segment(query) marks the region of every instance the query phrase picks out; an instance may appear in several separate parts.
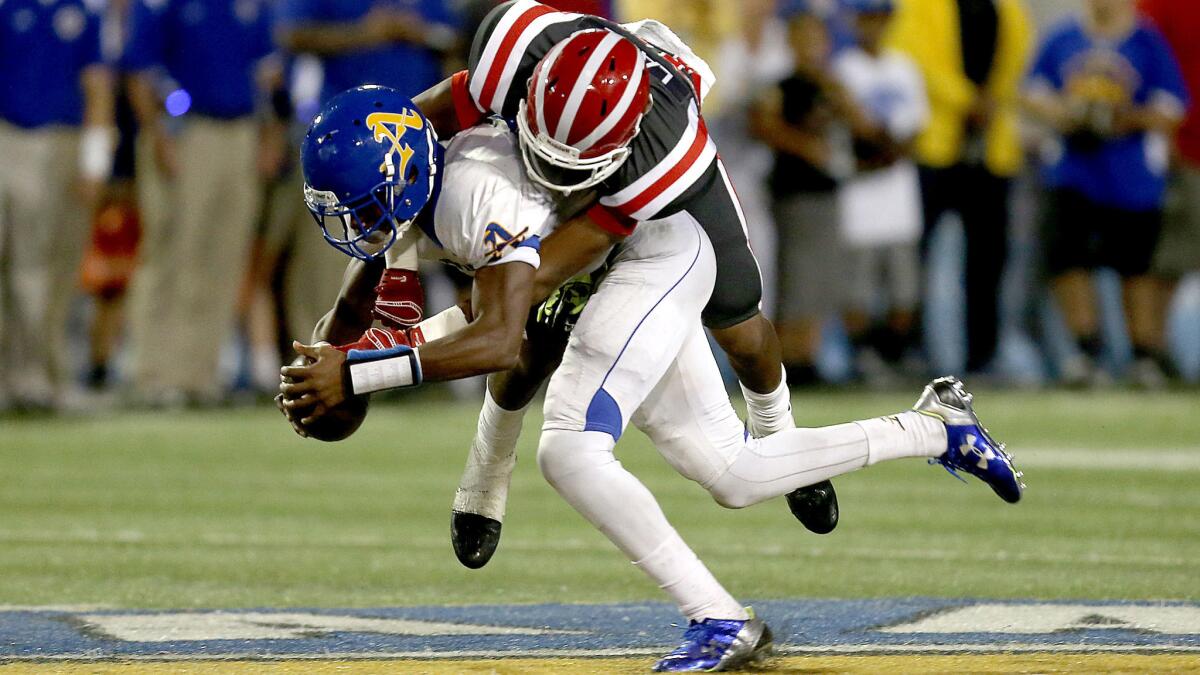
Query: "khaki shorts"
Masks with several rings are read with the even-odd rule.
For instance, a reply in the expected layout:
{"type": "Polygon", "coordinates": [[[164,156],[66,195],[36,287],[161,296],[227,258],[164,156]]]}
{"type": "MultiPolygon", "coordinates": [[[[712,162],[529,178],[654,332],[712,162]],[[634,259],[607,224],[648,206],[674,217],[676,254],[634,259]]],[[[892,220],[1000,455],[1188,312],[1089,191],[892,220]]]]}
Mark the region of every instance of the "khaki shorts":
{"type": "Polygon", "coordinates": [[[837,192],[797,194],[776,200],[773,206],[773,213],[778,233],[778,314],[781,320],[790,321],[825,316],[845,310],[847,298],[845,276],[849,262],[847,250],[840,239],[837,192]]]}
{"type": "Polygon", "coordinates": [[[916,242],[894,244],[865,248],[851,248],[848,252],[848,262],[846,280],[850,308],[869,314],[882,301],[888,311],[913,311],[918,302],[921,267],[919,257],[918,246],[916,242]]]}

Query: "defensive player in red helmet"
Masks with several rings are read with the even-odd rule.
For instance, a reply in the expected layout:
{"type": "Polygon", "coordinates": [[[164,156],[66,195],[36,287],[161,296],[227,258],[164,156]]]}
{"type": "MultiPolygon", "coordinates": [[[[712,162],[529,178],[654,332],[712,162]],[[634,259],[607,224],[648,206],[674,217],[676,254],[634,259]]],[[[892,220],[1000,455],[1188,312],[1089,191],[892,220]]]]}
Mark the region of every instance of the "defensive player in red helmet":
{"type": "MultiPolygon", "coordinates": [[[[723,506],[738,509],[782,496],[798,488],[882,461],[910,457],[927,458],[980,477],[1008,502],[1019,501],[1024,486],[1007,453],[983,429],[960,382],[949,377],[932,383],[912,410],[879,418],[819,428],[784,430],[750,439],[728,399],[699,317],[716,279],[716,257],[709,238],[691,212],[683,211],[647,222],[594,263],[601,277],[571,334],[547,391],[537,461],[548,483],[675,601],[690,622],[681,645],[656,663],[657,671],[726,670],[756,661],[768,652],[773,638],[767,626],[724,588],[674,529],[647,488],[614,457],[614,449],[630,423],[643,430],[671,467],[709,492],[723,506]]],[[[329,345],[298,346],[315,363],[283,369],[282,408],[304,428],[307,410],[333,409],[374,392],[511,369],[519,362],[527,308],[540,294],[542,235],[548,248],[559,233],[553,201],[524,174],[517,141],[504,125],[481,125],[459,134],[444,148],[437,144],[426,120],[408,99],[382,87],[361,87],[332,98],[309,129],[302,154],[307,204],[329,243],[362,261],[384,260],[394,270],[409,249],[397,247],[414,234],[423,254],[475,272],[473,318],[458,330],[418,346],[407,331],[377,329],[345,352],[329,345]]]]}
{"type": "MultiPolygon", "coordinates": [[[[415,99],[445,137],[493,113],[515,123],[529,177],[547,188],[594,201],[588,216],[595,226],[615,235],[629,234],[637,223],[686,212],[697,219],[714,245],[718,262],[715,290],[703,313],[704,323],[725,351],[741,383],[748,410],[747,429],[756,436],[794,427],[777,334],[761,311],[762,283],[757,262],[748,244],[744,214],[699,110],[714,79],[708,67],[666,27],[652,20],[622,25],[594,16],[557,11],[532,0],[517,0],[500,5],[486,17],[475,37],[467,69],[415,99]]],[[[788,494],[789,506],[807,528],[822,533],[832,530],[837,521],[837,503],[832,484],[824,482],[788,494]]],[[[571,261],[559,261],[563,269],[582,269],[598,251],[577,248],[571,261]]]]}

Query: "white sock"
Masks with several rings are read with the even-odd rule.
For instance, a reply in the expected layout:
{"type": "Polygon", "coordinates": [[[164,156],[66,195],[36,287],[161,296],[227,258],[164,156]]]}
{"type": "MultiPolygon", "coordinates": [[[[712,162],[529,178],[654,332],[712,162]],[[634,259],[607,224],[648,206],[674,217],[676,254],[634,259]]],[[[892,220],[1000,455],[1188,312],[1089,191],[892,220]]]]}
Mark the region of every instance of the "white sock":
{"type": "Polygon", "coordinates": [[[477,429],[455,497],[453,511],[477,514],[503,522],[510,479],[516,463],[516,447],[521,431],[525,408],[514,411],[505,410],[496,403],[489,391],[485,387],[485,400],[479,416],[477,429]]]}
{"type": "Polygon", "coordinates": [[[869,456],[867,464],[872,465],[882,461],[910,457],[938,457],[947,450],[947,436],[944,424],[935,418],[912,411],[907,411],[899,414],[857,422],[867,435],[868,451],[869,456]]]}
{"type": "Polygon", "coordinates": [[[796,427],[791,410],[790,393],[784,372],[777,388],[770,393],[762,394],[752,391],[739,382],[747,407],[747,425],[752,437],[762,437],[796,427]]]}
{"type": "Polygon", "coordinates": [[[600,432],[579,432],[543,429],[537,460],[546,479],[572,507],[604,534],[639,568],[670,595],[686,617],[698,620],[706,618],[748,619],[744,608],[717,581],[672,527],[649,490],[617,461],[612,452],[615,443],[610,435],[600,432]]]}
{"type": "Polygon", "coordinates": [[[750,618],[747,610],[723,589],[712,574],[676,532],[672,530],[671,534],[652,554],[633,562],[673,598],[683,615],[690,620],[701,621],[707,618],[746,620],[750,618]]]}
{"type": "Polygon", "coordinates": [[[935,419],[910,411],[893,416],[818,428],[800,428],[783,431],[764,438],[748,440],[727,471],[708,488],[719,503],[734,508],[741,508],[786,494],[799,487],[810,485],[884,460],[905,457],[938,456],[945,450],[946,438],[944,426],[935,419]]]}

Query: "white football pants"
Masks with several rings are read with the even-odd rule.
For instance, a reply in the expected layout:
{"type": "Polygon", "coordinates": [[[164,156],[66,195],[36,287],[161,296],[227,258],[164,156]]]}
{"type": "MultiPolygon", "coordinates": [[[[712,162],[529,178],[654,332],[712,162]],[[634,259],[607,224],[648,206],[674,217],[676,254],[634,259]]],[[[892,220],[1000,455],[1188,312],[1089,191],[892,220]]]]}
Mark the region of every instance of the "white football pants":
{"type": "Polygon", "coordinates": [[[688,618],[745,618],[743,608],[724,590],[675,532],[648,490],[614,458],[613,449],[630,419],[651,439],[661,454],[679,473],[705,487],[722,506],[741,508],[882,460],[904,456],[935,456],[945,450],[945,433],[940,422],[915,413],[815,429],[790,429],[759,439],[750,438],[730,404],[699,319],[712,289],[716,265],[711,244],[696,221],[685,212],[661,220],[645,222],[623,243],[572,333],[561,365],[551,379],[545,402],[545,420],[537,458],[544,476],[566,500],[671,595],[688,618]]]}

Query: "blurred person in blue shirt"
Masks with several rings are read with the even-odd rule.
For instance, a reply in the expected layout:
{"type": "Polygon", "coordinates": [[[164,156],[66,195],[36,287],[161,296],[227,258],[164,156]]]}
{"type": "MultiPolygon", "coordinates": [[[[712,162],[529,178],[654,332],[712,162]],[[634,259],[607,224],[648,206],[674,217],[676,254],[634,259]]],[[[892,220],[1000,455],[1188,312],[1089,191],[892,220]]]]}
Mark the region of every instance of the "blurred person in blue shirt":
{"type": "Polygon", "coordinates": [[[142,131],[138,153],[138,183],[144,226],[142,262],[132,281],[130,314],[135,394],[147,404],[207,403],[218,400],[225,392],[219,377],[219,354],[234,327],[236,298],[244,272],[261,199],[257,162],[261,130],[255,114],[261,100],[258,81],[272,47],[269,7],[265,0],[134,0],[122,65],[130,74],[130,97],[142,131]]]}
{"type": "MultiPolygon", "coordinates": [[[[444,60],[460,49],[459,18],[451,11],[448,0],[279,0],[275,25],[276,44],[290,56],[310,55],[318,58],[323,75],[320,97],[321,102],[344,90],[366,84],[387,85],[412,97],[442,81],[445,76],[444,60]]],[[[312,113],[298,109],[288,169],[271,187],[259,252],[272,268],[278,266],[283,288],[279,301],[284,309],[286,335],[306,335],[334,302],[346,262],[344,257],[310,232],[315,225],[300,196],[304,182],[298,168],[298,148],[312,113]]]]}
{"type": "Polygon", "coordinates": [[[444,0],[280,0],[276,35],[280,46],[292,53],[308,53],[320,57],[324,72],[322,101],[349,88],[365,84],[378,84],[394,87],[410,98],[443,80],[442,57],[456,49],[459,42],[456,19],[444,0]]]}
{"type": "Polygon", "coordinates": [[[1163,36],[1151,25],[1138,17],[1134,0],[1089,0],[1084,16],[1070,18],[1049,32],[1043,41],[1026,85],[1025,102],[1032,115],[1056,132],[1056,142],[1047,149],[1045,179],[1050,191],[1045,216],[1047,269],[1067,323],[1079,345],[1079,354],[1064,366],[1064,379],[1078,385],[1104,375],[1093,366],[1101,351],[1095,294],[1091,273],[1102,266],[1114,269],[1122,277],[1127,325],[1135,353],[1135,380],[1145,383],[1162,380],[1155,328],[1155,283],[1148,273],[1162,224],[1170,139],[1186,111],[1187,92],[1180,70],[1163,36]]]}
{"type": "Polygon", "coordinates": [[[0,271],[0,409],[7,398],[15,407],[44,408],[59,403],[68,383],[64,363],[67,312],[76,284],[77,269],[88,232],[89,208],[112,168],[112,75],[101,56],[99,7],[79,0],[7,0],[0,3],[0,158],[0,271]]]}

